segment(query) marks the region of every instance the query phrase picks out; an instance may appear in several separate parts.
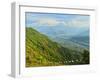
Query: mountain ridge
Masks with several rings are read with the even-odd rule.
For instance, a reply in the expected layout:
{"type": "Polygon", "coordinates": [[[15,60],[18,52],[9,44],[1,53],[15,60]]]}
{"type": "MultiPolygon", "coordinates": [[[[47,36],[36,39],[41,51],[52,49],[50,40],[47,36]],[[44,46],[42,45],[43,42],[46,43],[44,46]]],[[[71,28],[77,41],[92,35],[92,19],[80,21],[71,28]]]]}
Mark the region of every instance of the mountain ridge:
{"type": "MultiPolygon", "coordinates": [[[[50,66],[65,65],[76,64],[80,64],[87,63],[83,61],[83,53],[85,52],[80,52],[74,51],[70,49],[63,47],[59,44],[56,42],[54,42],[48,38],[48,37],[32,28],[28,28],[30,27],[26,28],[26,67],[43,66],[50,66]],[[74,54],[77,53],[79,54],[74,54]]],[[[88,58],[87,56],[86,58],[88,58]]]]}

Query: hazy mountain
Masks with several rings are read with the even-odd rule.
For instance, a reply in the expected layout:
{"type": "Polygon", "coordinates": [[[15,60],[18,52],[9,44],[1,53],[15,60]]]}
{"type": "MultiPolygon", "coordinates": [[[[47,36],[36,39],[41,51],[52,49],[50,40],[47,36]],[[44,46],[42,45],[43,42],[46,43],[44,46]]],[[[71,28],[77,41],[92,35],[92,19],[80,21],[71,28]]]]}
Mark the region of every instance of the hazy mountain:
{"type": "Polygon", "coordinates": [[[35,27],[36,30],[46,35],[51,37],[58,36],[62,36],[63,35],[68,36],[72,36],[76,35],[80,33],[88,30],[88,28],[86,27],[78,28],[80,27],[69,27],[65,26],[67,27],[63,26],[55,26],[51,27],[43,26],[38,26],[40,27],[35,27]]]}
{"type": "Polygon", "coordinates": [[[69,44],[71,48],[72,46],[73,50],[75,47],[75,50],[78,46],[78,50],[80,48],[89,48],[89,28],[85,27],[71,27],[65,26],[67,27],[63,26],[56,26],[50,27],[44,26],[40,26],[36,28],[36,30],[47,36],[51,38],[51,40],[52,40],[59,43],[65,47],[66,45],[66,48],[69,44]]]}

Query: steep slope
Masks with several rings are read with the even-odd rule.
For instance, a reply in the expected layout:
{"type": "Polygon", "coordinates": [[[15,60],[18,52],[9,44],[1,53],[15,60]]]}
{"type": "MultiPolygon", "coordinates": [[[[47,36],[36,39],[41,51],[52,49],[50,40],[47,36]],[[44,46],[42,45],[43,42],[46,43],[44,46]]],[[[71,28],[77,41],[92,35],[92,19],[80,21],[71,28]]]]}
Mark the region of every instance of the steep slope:
{"type": "MultiPolygon", "coordinates": [[[[42,66],[53,66],[57,65],[72,64],[77,64],[86,63],[81,61],[84,61],[82,60],[83,58],[82,54],[74,54],[76,53],[80,53],[76,51],[73,51],[70,49],[63,47],[57,43],[52,41],[46,36],[40,33],[32,28],[26,28],[26,67],[42,66]]],[[[86,54],[85,58],[87,56],[86,54]]]]}

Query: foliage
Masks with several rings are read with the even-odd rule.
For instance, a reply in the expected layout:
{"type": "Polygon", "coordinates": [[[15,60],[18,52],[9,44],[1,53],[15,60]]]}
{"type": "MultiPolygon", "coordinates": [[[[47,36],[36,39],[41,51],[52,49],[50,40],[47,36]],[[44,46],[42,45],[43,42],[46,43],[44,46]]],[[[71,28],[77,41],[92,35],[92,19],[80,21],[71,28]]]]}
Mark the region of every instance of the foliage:
{"type": "Polygon", "coordinates": [[[81,52],[74,50],[73,50],[69,48],[64,47],[59,44],[58,43],[51,40],[46,36],[45,35],[40,33],[32,28],[26,27],[26,67],[42,66],[53,66],[57,65],[55,66],[60,65],[70,65],[74,64],[72,65],[79,64],[88,64],[89,62],[89,51],[87,50],[85,50],[81,52]]]}

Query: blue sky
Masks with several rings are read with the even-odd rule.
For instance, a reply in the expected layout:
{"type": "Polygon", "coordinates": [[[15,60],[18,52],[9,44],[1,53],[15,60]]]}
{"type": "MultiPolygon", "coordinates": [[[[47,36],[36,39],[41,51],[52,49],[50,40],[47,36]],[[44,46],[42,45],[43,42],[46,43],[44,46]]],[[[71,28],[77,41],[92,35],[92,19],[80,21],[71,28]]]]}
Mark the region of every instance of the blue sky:
{"type": "Polygon", "coordinates": [[[25,18],[25,23],[26,27],[38,27],[42,26],[51,27],[56,27],[60,25],[64,26],[65,27],[77,27],[78,28],[89,27],[90,23],[89,25],[90,21],[89,23],[90,19],[90,16],[86,15],[81,15],[67,14],[58,14],[52,13],[54,14],[50,13],[38,13],[30,12],[26,12],[25,14],[26,20],[25,18]]]}

